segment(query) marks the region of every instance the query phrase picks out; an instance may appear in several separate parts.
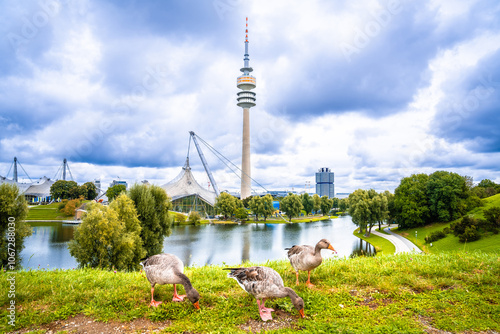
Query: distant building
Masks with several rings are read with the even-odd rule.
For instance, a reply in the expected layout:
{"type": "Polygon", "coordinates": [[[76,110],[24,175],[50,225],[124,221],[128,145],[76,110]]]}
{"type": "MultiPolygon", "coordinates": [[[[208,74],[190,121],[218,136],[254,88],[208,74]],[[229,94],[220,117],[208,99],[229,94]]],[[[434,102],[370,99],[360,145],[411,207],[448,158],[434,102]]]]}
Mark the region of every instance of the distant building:
{"type": "Polygon", "coordinates": [[[97,180],[93,180],[95,181],[93,182],[96,187],[97,192],[99,193],[101,190],[101,181],[96,179],[97,180]]]}
{"type": "Polygon", "coordinates": [[[334,186],[334,173],[330,169],[325,167],[326,168],[320,168],[316,174],[316,192],[320,197],[325,196],[329,198],[335,197],[334,186]]]}
{"type": "Polygon", "coordinates": [[[126,181],[114,180],[113,180],[109,187],[112,187],[116,185],[124,185],[127,189],[128,187],[127,183],[126,181]]]}

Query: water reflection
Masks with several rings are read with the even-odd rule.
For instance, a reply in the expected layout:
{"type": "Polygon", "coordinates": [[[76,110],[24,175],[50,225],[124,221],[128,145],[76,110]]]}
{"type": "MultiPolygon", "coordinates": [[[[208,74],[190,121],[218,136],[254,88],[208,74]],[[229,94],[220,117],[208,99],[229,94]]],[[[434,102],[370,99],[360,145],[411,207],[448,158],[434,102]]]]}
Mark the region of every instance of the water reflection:
{"type": "MultiPolygon", "coordinates": [[[[255,224],[229,225],[175,226],[170,237],[166,238],[164,244],[164,252],[176,254],[187,265],[223,264],[234,265],[248,261],[255,262],[263,262],[276,259],[286,259],[286,248],[294,245],[307,244],[313,245],[323,238],[329,239],[338,253],[338,257],[346,257],[364,255],[371,255],[375,252],[372,246],[351,234],[355,227],[348,215],[337,219],[322,222],[285,224],[267,224],[263,222],[255,224]]],[[[69,269],[77,266],[75,259],[71,257],[67,248],[67,243],[72,239],[75,226],[58,223],[31,223],[35,232],[25,242],[26,248],[22,251],[23,261],[23,266],[27,268],[47,267],[69,269]]],[[[322,254],[324,258],[334,256],[331,251],[323,250],[322,254]]]]}

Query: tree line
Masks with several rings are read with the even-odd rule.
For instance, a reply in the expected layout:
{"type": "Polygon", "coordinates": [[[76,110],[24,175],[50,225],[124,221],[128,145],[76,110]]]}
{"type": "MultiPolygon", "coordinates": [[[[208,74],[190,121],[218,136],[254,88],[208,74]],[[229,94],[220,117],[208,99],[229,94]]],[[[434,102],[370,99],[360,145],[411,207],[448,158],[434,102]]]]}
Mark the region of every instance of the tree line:
{"type": "Polygon", "coordinates": [[[377,193],[374,189],[367,190],[359,189],[350,194],[347,201],[348,211],[354,223],[360,227],[360,232],[364,232],[367,236],[371,233],[371,228],[377,224],[388,223],[397,223],[402,230],[427,225],[434,222],[446,222],[455,220],[462,217],[470,210],[482,205],[481,198],[486,195],[493,195],[500,192],[500,186],[489,179],[483,180],[475,187],[472,178],[468,176],[462,176],[454,172],[442,171],[437,171],[431,174],[420,173],[403,178],[393,194],[388,191],[377,193]]]}
{"type": "MultiPolygon", "coordinates": [[[[227,193],[222,193],[216,198],[215,207],[216,211],[226,219],[231,218],[243,219],[248,219],[249,210],[254,217],[257,222],[261,217],[264,221],[278,210],[273,207],[274,198],[269,194],[262,196],[252,196],[242,200],[227,193]]],[[[300,195],[290,193],[282,198],[278,198],[279,204],[279,210],[285,214],[291,222],[292,218],[300,216],[303,210],[307,216],[313,212],[320,212],[324,215],[328,215],[333,207],[338,207],[340,201],[336,198],[330,199],[326,196],[320,197],[316,194],[311,196],[307,193],[300,195]]]]}

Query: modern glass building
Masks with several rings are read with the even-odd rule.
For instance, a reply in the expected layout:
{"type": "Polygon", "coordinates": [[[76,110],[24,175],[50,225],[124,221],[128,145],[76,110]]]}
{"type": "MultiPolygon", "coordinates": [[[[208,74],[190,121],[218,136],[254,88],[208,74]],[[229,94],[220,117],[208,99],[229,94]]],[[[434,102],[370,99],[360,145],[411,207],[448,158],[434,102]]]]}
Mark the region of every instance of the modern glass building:
{"type": "Polygon", "coordinates": [[[328,196],[329,199],[335,197],[334,186],[334,173],[330,169],[325,167],[326,168],[320,168],[316,174],[316,192],[320,197],[324,196],[328,196]]]}

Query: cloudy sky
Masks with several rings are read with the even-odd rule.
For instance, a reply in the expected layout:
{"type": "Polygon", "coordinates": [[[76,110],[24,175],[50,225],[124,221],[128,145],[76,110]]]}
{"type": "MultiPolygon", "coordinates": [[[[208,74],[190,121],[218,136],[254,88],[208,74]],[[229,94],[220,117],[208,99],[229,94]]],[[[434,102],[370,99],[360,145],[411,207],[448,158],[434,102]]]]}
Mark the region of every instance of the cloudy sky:
{"type": "MultiPolygon", "coordinates": [[[[99,178],[106,187],[115,178],[132,183],[146,179],[161,186],[178,175],[188,153],[190,130],[238,166],[241,162],[242,111],[236,104],[236,79],[243,64],[245,17],[249,18],[250,63],[257,79],[257,106],[251,109],[252,177],[268,190],[283,189],[303,191],[307,182],[314,188],[314,173],[321,167],[330,167],[335,173],[336,192],[350,192],[358,188],[394,191],[401,178],[416,173],[446,170],[473,177],[476,182],[488,178],[500,183],[500,3],[496,0],[398,0],[271,0],[152,0],[148,1],[46,0],[28,1],[0,0],[0,176],[7,176],[15,155],[33,180],[43,176],[54,178],[63,159],[67,157],[74,180],[81,183],[99,178]]],[[[238,190],[240,180],[203,145],[204,152],[220,189],[238,190]]],[[[199,183],[207,187],[208,179],[192,144],[189,159],[199,183]]]]}

